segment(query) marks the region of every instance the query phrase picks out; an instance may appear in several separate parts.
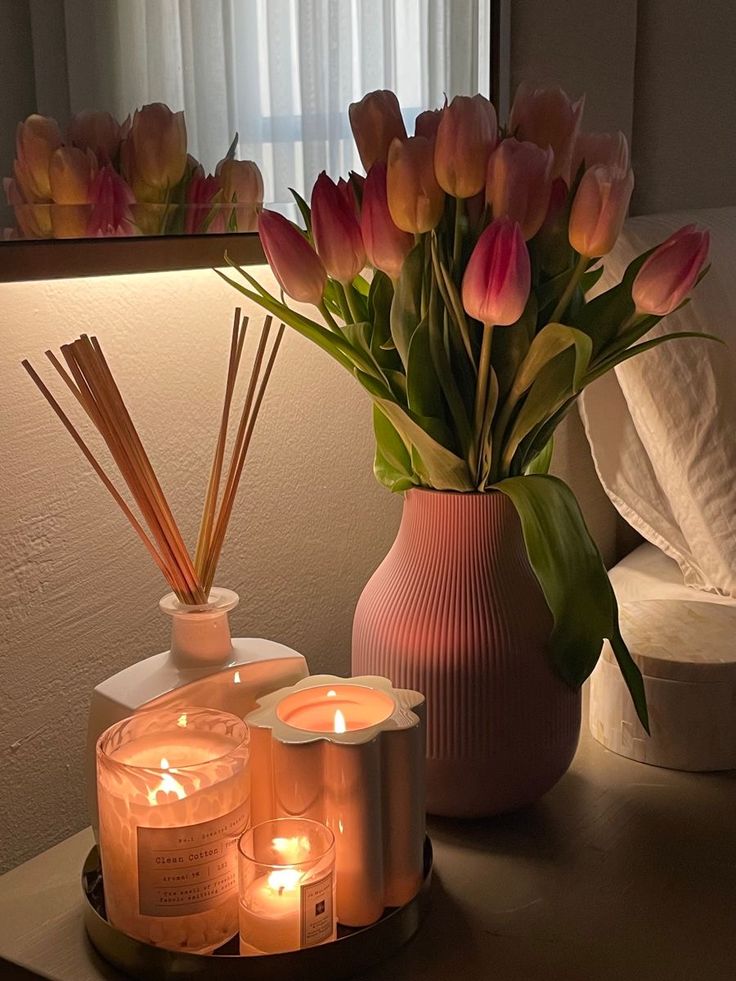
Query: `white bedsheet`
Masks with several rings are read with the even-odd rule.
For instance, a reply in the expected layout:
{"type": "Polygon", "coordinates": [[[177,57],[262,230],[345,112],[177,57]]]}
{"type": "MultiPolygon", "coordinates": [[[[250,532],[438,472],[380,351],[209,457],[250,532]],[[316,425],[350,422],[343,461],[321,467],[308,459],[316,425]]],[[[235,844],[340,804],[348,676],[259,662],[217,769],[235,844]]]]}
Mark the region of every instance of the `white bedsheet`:
{"type": "Polygon", "coordinates": [[[611,569],[609,574],[619,603],[652,600],[680,600],[690,603],[699,603],[723,605],[736,609],[736,599],[685,585],[682,573],[677,562],[670,558],[654,545],[647,542],[638,547],[611,569]]]}

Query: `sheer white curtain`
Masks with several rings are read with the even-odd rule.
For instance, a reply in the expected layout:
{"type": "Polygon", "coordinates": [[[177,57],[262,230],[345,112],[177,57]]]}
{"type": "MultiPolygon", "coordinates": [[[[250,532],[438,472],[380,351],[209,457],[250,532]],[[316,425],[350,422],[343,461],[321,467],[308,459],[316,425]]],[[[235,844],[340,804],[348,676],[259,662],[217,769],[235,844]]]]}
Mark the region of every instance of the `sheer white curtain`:
{"type": "MultiPolygon", "coordinates": [[[[67,53],[69,111],[103,107],[124,118],[134,107],[156,100],[185,111],[191,151],[210,171],[225,152],[235,133],[239,133],[238,157],[256,160],[264,173],[267,202],[286,202],[289,186],[303,192],[323,168],[334,176],[360,166],[350,135],[346,106],[370,90],[386,87],[396,90],[409,126],[420,109],[440,105],[445,95],[488,90],[490,57],[490,0],[51,0],[56,9],[62,4],[67,53]]],[[[34,34],[40,49],[49,30],[49,0],[35,0],[34,34]]]]}

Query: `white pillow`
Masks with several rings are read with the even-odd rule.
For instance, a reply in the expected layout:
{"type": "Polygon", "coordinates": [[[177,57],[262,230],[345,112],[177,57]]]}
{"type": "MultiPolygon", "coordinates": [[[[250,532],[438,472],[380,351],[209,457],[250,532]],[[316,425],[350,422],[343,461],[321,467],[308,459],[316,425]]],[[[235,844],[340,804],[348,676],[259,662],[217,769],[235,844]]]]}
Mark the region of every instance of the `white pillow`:
{"type": "Polygon", "coordinates": [[[711,270],[695,291],[692,302],[657,325],[648,337],[680,330],[699,330],[719,336],[727,345],[699,339],[673,340],[624,363],[585,390],[581,398],[581,413],[599,477],[615,507],[634,528],[678,562],[687,585],[736,597],[736,207],[630,218],[614,252],[606,259],[606,270],[596,293],[618,281],[629,261],[683,225],[694,222],[711,230],[711,270]]]}

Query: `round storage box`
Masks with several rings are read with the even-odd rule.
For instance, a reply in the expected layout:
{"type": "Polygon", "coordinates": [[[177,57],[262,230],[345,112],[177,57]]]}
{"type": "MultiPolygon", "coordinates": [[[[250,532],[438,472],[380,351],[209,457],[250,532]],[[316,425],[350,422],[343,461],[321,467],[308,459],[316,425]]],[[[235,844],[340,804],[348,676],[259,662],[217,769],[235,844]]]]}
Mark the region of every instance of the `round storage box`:
{"type": "Polygon", "coordinates": [[[643,675],[649,711],[651,735],[647,734],[639,722],[608,641],[591,679],[590,728],[594,737],[610,750],[634,760],[675,769],[704,771],[736,768],[736,605],[665,599],[620,602],[620,621],[622,634],[643,675]]]}

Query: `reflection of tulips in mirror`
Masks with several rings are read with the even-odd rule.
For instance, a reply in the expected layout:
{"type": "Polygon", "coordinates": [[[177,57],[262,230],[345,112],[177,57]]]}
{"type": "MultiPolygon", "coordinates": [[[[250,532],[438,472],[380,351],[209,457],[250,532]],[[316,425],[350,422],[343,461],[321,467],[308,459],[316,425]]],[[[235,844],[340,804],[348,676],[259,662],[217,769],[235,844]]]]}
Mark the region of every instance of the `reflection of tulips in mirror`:
{"type": "Polygon", "coordinates": [[[2,231],[5,239],[69,238],[177,234],[199,234],[256,231],[264,194],[262,176],[255,162],[235,160],[231,150],[218,164],[214,174],[206,174],[201,164],[187,152],[187,136],[184,112],[175,112],[159,102],[139,108],[121,124],[108,112],[84,111],[73,116],[64,135],[54,119],[35,114],[18,124],[13,174],[3,180],[5,195],[15,215],[16,227],[2,231]]]}

